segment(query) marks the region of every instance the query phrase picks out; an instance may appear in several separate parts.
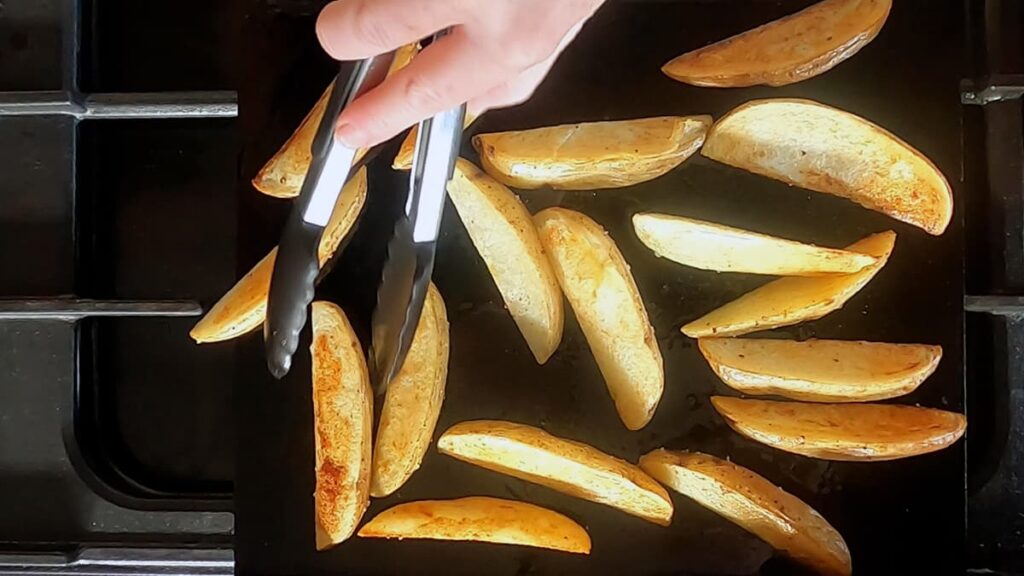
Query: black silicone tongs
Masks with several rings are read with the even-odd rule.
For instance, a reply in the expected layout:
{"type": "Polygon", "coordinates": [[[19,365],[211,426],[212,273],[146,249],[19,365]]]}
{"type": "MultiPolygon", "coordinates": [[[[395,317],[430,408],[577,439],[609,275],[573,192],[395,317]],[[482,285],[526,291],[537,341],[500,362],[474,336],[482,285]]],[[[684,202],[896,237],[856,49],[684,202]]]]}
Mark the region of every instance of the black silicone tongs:
{"type": "MultiPolygon", "coordinates": [[[[408,196],[404,213],[398,218],[389,245],[372,321],[371,366],[375,391],[382,394],[401,368],[408,352],[421,315],[434,264],[436,243],[449,181],[460,149],[466,106],[462,104],[423,121],[419,125],[408,196]]],[[[442,31],[433,36],[435,41],[448,32],[442,31]]]]}
{"type": "Polygon", "coordinates": [[[311,147],[312,159],[298,198],[290,214],[281,237],[270,286],[264,332],[267,361],[271,373],[279,379],[288,373],[307,315],[307,310],[314,296],[315,283],[320,270],[317,253],[322,234],[347,180],[379,150],[379,145],[356,160],[357,150],[347,147],[334,139],[334,131],[337,120],[344,107],[383,81],[393,59],[393,52],[358,61],[342,63],[339,73],[334,82],[334,87],[311,147]]]}

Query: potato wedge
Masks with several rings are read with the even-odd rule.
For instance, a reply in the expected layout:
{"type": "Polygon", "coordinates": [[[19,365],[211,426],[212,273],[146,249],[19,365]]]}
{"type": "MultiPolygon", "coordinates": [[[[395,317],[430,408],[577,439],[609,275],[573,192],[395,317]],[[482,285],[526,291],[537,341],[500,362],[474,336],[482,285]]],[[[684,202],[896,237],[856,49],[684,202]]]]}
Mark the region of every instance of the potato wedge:
{"type": "Polygon", "coordinates": [[[672,502],[663,487],[634,465],[604,453],[586,444],[556,437],[538,428],[510,422],[481,420],[458,423],[448,429],[438,441],[438,449],[442,453],[487,469],[539,484],[569,495],[610,506],[660,525],[669,525],[673,511],[672,502]]]}
{"type": "Polygon", "coordinates": [[[749,102],[735,109],[719,120],[709,132],[701,154],[717,161],[807,189],[838,196],[918,227],[934,235],[940,235],[950,223],[953,207],[952,192],[947,180],[934,164],[918,151],[889,132],[855,115],[808,100],[772,99],[749,102]]]}
{"type": "Polygon", "coordinates": [[[715,372],[727,385],[745,394],[758,395],[776,395],[797,400],[821,402],[863,402],[893,398],[910,393],[935,371],[942,357],[941,346],[832,340],[810,340],[801,342],[786,340],[729,338],[701,338],[698,342],[699,348],[715,372]]]}
{"type": "Polygon", "coordinates": [[[680,56],[663,65],[662,71],[672,79],[698,86],[725,87],[742,87],[762,84],[780,86],[798,82],[823,73],[849,58],[875,38],[888,17],[893,0],[825,0],[796,13],[680,56]]]}
{"type": "MultiPolygon", "coordinates": [[[[253,186],[262,193],[279,198],[294,198],[298,195],[312,159],[311,145],[321,121],[332,89],[333,83],[325,91],[292,135],[263,167],[252,180],[253,186]]],[[[419,43],[412,43],[399,48],[386,75],[390,76],[408,64],[419,49],[419,43]]],[[[356,156],[356,160],[362,157],[366,150],[359,150],[356,156]]]]}
{"type": "Polygon", "coordinates": [[[845,576],[852,573],[850,552],[842,536],[817,512],[801,500],[791,495],[756,473],[726,460],[696,452],[682,452],[659,449],[642,456],[639,463],[642,469],[663,484],[728,519],[821,574],[845,576]]]}
{"type": "Polygon", "coordinates": [[[561,514],[529,503],[489,497],[467,497],[451,500],[434,500],[410,502],[397,505],[382,512],[361,528],[357,534],[361,537],[376,538],[423,539],[485,542],[537,547],[580,554],[589,554],[591,547],[590,537],[581,525],[561,514]]]}
{"type": "MultiPolygon", "coordinates": [[[[401,144],[399,150],[393,160],[392,167],[395,170],[411,170],[413,161],[413,154],[415,149],[418,132],[418,125],[414,125],[410,130],[401,144]]],[[[468,129],[471,124],[477,119],[477,116],[467,112],[464,118],[464,129],[468,129]]]]}
{"type": "Polygon", "coordinates": [[[682,327],[682,332],[688,336],[698,338],[717,336],[737,336],[757,331],[791,325],[820,318],[833,311],[839,309],[855,294],[869,282],[886,263],[894,245],[896,236],[893,232],[887,231],[869,236],[849,246],[847,250],[867,254],[879,260],[875,263],[853,274],[815,277],[786,277],[768,283],[682,327]]]}
{"type": "Polygon", "coordinates": [[[554,126],[522,131],[483,134],[473,137],[473,144],[479,153],[483,168],[495,179],[509,186],[533,190],[545,186],[562,190],[583,190],[624,187],[654,179],[678,166],[700,148],[711,123],[710,116],[689,116],[685,117],[662,117],[554,126]]]}
{"type": "MultiPolygon", "coordinates": [[[[229,340],[261,327],[265,318],[268,294],[278,248],[274,248],[225,294],[190,331],[190,336],[198,343],[205,343],[229,340]]],[[[367,188],[366,168],[363,168],[347,183],[335,206],[333,213],[325,229],[318,248],[318,256],[322,267],[332,257],[357,220],[365,203],[367,188]]]]}
{"type": "Polygon", "coordinates": [[[761,234],[713,223],[682,217],[649,213],[637,213],[632,218],[635,231],[639,239],[657,255],[681,264],[703,269],[724,272],[740,272],[792,276],[813,276],[837,273],[853,273],[878,261],[870,255],[845,250],[825,248],[761,234]]]}
{"type": "Polygon", "coordinates": [[[381,413],[374,449],[370,494],[374,497],[384,497],[399,489],[419,467],[432,439],[445,394],[449,354],[449,326],[444,301],[432,282],[428,288],[425,304],[405,362],[387,389],[381,413]]]}
{"type": "Polygon", "coordinates": [[[966,419],[962,414],[927,408],[882,404],[815,404],[796,402],[784,402],[716,396],[711,398],[712,403],[731,428],[743,436],[778,449],[819,459],[845,461],[878,461],[898,459],[936,451],[955,443],[966,432],[966,419]]]}
{"type": "Polygon", "coordinates": [[[539,364],[543,364],[550,358],[561,340],[564,317],[562,293],[551,264],[545,254],[530,214],[516,195],[503,185],[491,178],[467,160],[459,158],[448,186],[448,193],[477,250],[487,267],[502,296],[508,310],[539,364]]]}
{"type": "Polygon", "coordinates": [[[328,302],[319,301],[312,304],[313,339],[311,343],[316,485],[314,493],[317,549],[322,550],[345,540],[353,534],[368,505],[371,461],[372,407],[373,392],[370,387],[368,371],[361,346],[346,317],[340,307],[328,302]]]}
{"type": "Polygon", "coordinates": [[[312,142],[323,116],[333,86],[333,82],[326,89],[302,121],[295,131],[282,146],[264,165],[252,180],[252,185],[259,191],[270,196],[281,198],[292,198],[298,195],[310,164],[312,155],[311,150],[312,142]]]}
{"type": "Polygon", "coordinates": [[[637,430],[644,427],[653,416],[664,390],[663,360],[643,302],[628,266],[614,242],[598,224],[583,214],[562,208],[549,208],[538,213],[534,218],[544,247],[552,263],[557,278],[574,311],[606,383],[621,419],[628,429],[637,430]]]}

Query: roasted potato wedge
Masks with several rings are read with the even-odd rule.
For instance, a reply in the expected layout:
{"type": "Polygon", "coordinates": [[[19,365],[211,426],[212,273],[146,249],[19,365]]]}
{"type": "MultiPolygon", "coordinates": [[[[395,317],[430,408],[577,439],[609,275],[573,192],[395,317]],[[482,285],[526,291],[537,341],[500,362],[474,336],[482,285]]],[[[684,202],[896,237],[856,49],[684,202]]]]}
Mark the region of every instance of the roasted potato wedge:
{"type": "MultiPolygon", "coordinates": [[[[190,336],[198,343],[225,341],[247,333],[261,326],[265,318],[268,294],[277,250],[275,247],[225,294],[190,331],[190,336]]],[[[347,183],[335,206],[333,213],[325,229],[318,248],[318,256],[322,267],[331,258],[355,223],[365,203],[367,188],[366,171],[364,167],[347,183]]]]}
{"type": "Polygon", "coordinates": [[[509,186],[531,190],[545,186],[563,190],[584,190],[625,187],[657,178],[679,165],[700,148],[711,123],[710,116],[689,116],[685,117],[663,117],[554,126],[522,131],[483,134],[473,137],[473,144],[479,153],[483,167],[495,179],[509,186]]]}
{"type": "Polygon", "coordinates": [[[846,250],[826,248],[765,235],[722,225],[683,217],[639,212],[632,217],[635,232],[639,239],[657,255],[681,264],[697,268],[722,272],[740,272],[792,276],[813,276],[838,273],[852,273],[877,262],[876,258],[866,254],[846,250]]]}
{"type": "Polygon", "coordinates": [[[714,160],[810,190],[836,195],[920,228],[934,235],[942,234],[951,220],[953,206],[951,187],[943,174],[922,154],[889,132],[855,115],[808,100],[772,99],[749,102],[735,109],[719,120],[709,132],[701,154],[714,160]]]}
{"type": "Polygon", "coordinates": [[[298,195],[312,159],[311,145],[322,118],[334,84],[330,84],[294,132],[282,146],[264,165],[252,180],[252,185],[261,193],[280,198],[292,198],[298,195]]]}
{"type": "Polygon", "coordinates": [[[697,86],[726,87],[741,87],[761,84],[780,86],[797,82],[822,74],[852,56],[877,36],[888,16],[893,0],[825,0],[796,13],[680,56],[663,65],[662,71],[671,78],[697,86]]]}
{"type": "Polygon", "coordinates": [[[481,420],[459,423],[448,429],[438,441],[438,448],[443,453],[484,468],[542,485],[572,496],[603,504],[661,525],[668,525],[674,511],[666,490],[634,465],[604,453],[586,444],[556,437],[538,428],[510,422],[481,420]]]}
{"type": "Polygon", "coordinates": [[[629,268],[614,242],[598,224],[583,214],[562,208],[550,208],[537,213],[535,220],[542,243],[553,265],[556,276],[574,311],[603,376],[621,419],[629,430],[642,429],[653,416],[664,390],[663,360],[643,302],[629,268]]]}
{"type": "MultiPolygon", "coordinates": [[[[396,170],[411,170],[413,161],[413,154],[415,149],[418,132],[418,125],[414,125],[407,134],[393,160],[392,168],[396,170]]],[[[469,127],[478,117],[467,112],[464,118],[464,129],[468,129],[469,127]]]]}
{"type": "MultiPolygon", "coordinates": [[[[298,195],[312,159],[311,145],[321,121],[332,89],[333,83],[325,91],[292,135],[262,168],[252,180],[253,186],[262,193],[279,198],[294,198],[298,195]]],[[[411,43],[398,49],[387,74],[391,76],[408,64],[419,49],[419,43],[411,43]]],[[[367,151],[359,150],[356,156],[357,161],[367,151]]]]}
{"type": "Polygon", "coordinates": [[[538,363],[545,363],[556,349],[561,339],[564,317],[562,293],[551,264],[545,254],[531,215],[516,195],[503,185],[491,178],[467,160],[459,158],[448,186],[448,193],[477,250],[487,267],[509,311],[538,363]]]}
{"type": "Polygon", "coordinates": [[[787,340],[730,338],[701,338],[698,342],[700,350],[715,372],[727,385],[745,394],[758,395],[776,395],[797,400],[821,402],[863,402],[893,398],[910,393],[935,371],[942,357],[941,346],[830,340],[810,340],[802,342],[787,340]]]}
{"type": "Polygon", "coordinates": [[[342,310],[332,303],[319,301],[312,304],[313,341],[311,345],[314,423],[316,488],[314,493],[317,549],[322,550],[345,540],[351,536],[368,506],[371,462],[372,398],[368,372],[361,346],[342,310]]]}
{"type": "Polygon", "coordinates": [[[641,468],[661,483],[728,519],[821,574],[844,576],[852,573],[850,553],[842,536],[817,512],[805,503],[754,472],[723,459],[696,452],[675,452],[659,449],[644,455],[640,460],[641,468]]]}
{"type": "Polygon", "coordinates": [[[855,294],[869,282],[886,263],[895,243],[895,234],[890,231],[869,236],[849,246],[847,250],[866,254],[877,258],[877,262],[853,274],[816,277],[786,277],[768,283],[682,327],[682,332],[688,336],[698,338],[717,336],[737,336],[756,331],[791,325],[820,318],[831,312],[840,308],[855,294]]]}
{"type": "Polygon", "coordinates": [[[778,449],[819,459],[845,461],[878,461],[898,459],[936,451],[955,443],[966,432],[966,419],[962,414],[927,408],[882,404],[816,404],[796,402],[781,402],[716,396],[711,398],[712,403],[731,428],[743,436],[778,449]]]}
{"type": "Polygon", "coordinates": [[[397,505],[382,512],[361,528],[357,534],[361,537],[377,538],[420,539],[474,541],[537,547],[580,554],[589,554],[591,547],[590,537],[582,526],[565,516],[544,508],[523,502],[489,497],[467,497],[451,500],[414,501],[397,505]]]}
{"type": "Polygon", "coordinates": [[[432,282],[429,286],[423,310],[403,366],[388,386],[381,413],[374,449],[370,494],[374,497],[385,497],[401,487],[419,467],[431,442],[445,394],[449,354],[449,327],[444,301],[432,282]]]}

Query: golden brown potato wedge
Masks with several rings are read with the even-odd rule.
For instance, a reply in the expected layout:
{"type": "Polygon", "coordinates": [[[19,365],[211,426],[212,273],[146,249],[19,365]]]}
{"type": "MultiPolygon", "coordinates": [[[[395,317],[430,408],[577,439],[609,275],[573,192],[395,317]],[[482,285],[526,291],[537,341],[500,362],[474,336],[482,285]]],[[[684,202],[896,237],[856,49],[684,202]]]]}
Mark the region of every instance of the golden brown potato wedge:
{"type": "Polygon", "coordinates": [[[637,430],[645,426],[653,416],[664,390],[663,360],[643,302],[629,268],[614,242],[598,224],[583,214],[562,208],[548,208],[534,216],[541,241],[553,265],[556,276],[574,311],[603,376],[621,419],[628,429],[637,430]]]}
{"type": "MultiPolygon", "coordinates": [[[[392,168],[396,170],[410,170],[412,167],[414,150],[418,133],[418,125],[414,125],[410,130],[403,141],[392,163],[392,168]]],[[[464,118],[464,129],[468,129],[471,124],[477,119],[477,116],[467,112],[464,118]]]]}
{"type": "Polygon", "coordinates": [[[748,395],[776,395],[798,400],[821,402],[863,402],[893,398],[910,393],[935,371],[942,357],[941,346],[832,340],[810,340],[802,342],[787,340],[731,338],[701,338],[698,342],[700,350],[718,376],[731,387],[748,395]]]}
{"type": "Polygon", "coordinates": [[[826,248],[765,235],[722,225],[683,217],[649,213],[637,213],[632,218],[635,231],[639,239],[657,255],[678,263],[702,269],[723,272],[740,272],[792,276],[815,276],[827,274],[855,272],[878,261],[870,255],[845,250],[826,248]]]}
{"type": "Polygon", "coordinates": [[[889,132],[855,115],[808,100],[772,99],[749,102],[735,109],[719,120],[709,132],[702,154],[717,161],[801,187],[842,197],[937,235],[945,230],[952,216],[953,204],[950,185],[934,164],[918,151],[889,132]]]}
{"type": "Polygon", "coordinates": [[[317,549],[322,550],[343,541],[352,535],[368,505],[371,461],[372,395],[367,368],[361,346],[342,310],[332,303],[319,301],[312,304],[313,341],[311,345],[314,423],[316,487],[314,493],[317,549]]]}
{"type": "Polygon", "coordinates": [[[438,441],[438,448],[443,453],[484,468],[542,485],[572,496],[603,504],[661,525],[669,525],[674,510],[667,492],[655,481],[634,465],[604,453],[586,444],[556,437],[538,428],[510,422],[480,420],[459,423],[448,429],[438,441]]]}
{"type": "Polygon", "coordinates": [[[746,437],[784,451],[827,460],[852,461],[877,461],[898,459],[936,451],[951,445],[962,436],[966,428],[966,419],[962,414],[927,408],[882,404],[816,404],[796,402],[781,402],[716,396],[711,398],[712,404],[733,430],[746,437]]]}
{"type": "Polygon", "coordinates": [[[624,187],[657,178],[679,165],[700,148],[711,123],[710,116],[689,116],[685,117],[662,117],[554,126],[522,131],[483,134],[473,137],[473,144],[479,153],[483,167],[492,177],[509,186],[530,189],[546,186],[563,190],[583,190],[624,187]]]}
{"type": "Polygon", "coordinates": [[[382,512],[361,528],[358,533],[359,537],[381,538],[451,540],[458,541],[475,541],[536,547],[581,554],[590,554],[591,541],[584,528],[564,515],[528,503],[489,497],[466,497],[452,500],[417,501],[400,504],[382,512]]]}
{"type": "Polygon", "coordinates": [[[660,482],[742,527],[821,574],[844,576],[852,573],[850,553],[841,535],[817,512],[805,503],[754,472],[723,459],[696,452],[675,452],[659,449],[644,455],[640,460],[641,468],[660,482]]]}
{"type": "MultiPolygon", "coordinates": [[[[276,247],[225,294],[190,331],[190,336],[198,343],[226,341],[249,332],[264,324],[269,288],[277,251],[276,247]]],[[[347,183],[335,206],[333,213],[325,229],[318,248],[321,267],[331,258],[356,221],[365,203],[367,188],[366,171],[364,167],[347,183]]]]}
{"type": "Polygon", "coordinates": [[[564,316],[562,293],[551,264],[545,254],[531,215],[516,195],[503,185],[491,178],[467,160],[459,158],[448,186],[448,193],[477,250],[487,267],[502,296],[508,310],[538,363],[544,364],[553,353],[561,340],[564,316]]]}
{"type": "MultiPolygon", "coordinates": [[[[332,89],[333,83],[325,91],[292,135],[263,167],[252,180],[253,186],[262,193],[279,198],[293,198],[298,195],[312,159],[311,145],[321,121],[332,89]]],[[[386,75],[390,76],[408,64],[419,49],[419,43],[412,43],[398,49],[386,75]]],[[[356,156],[356,160],[362,157],[366,150],[359,150],[356,156]]]]}
{"type": "Polygon", "coordinates": [[[423,310],[403,366],[388,386],[381,413],[373,454],[373,465],[370,494],[375,497],[385,497],[401,487],[419,467],[432,439],[444,397],[449,355],[449,327],[444,301],[432,282],[429,286],[423,310]]]}
{"type": "Polygon", "coordinates": [[[889,231],[869,236],[849,246],[847,250],[866,254],[877,258],[877,262],[853,274],[812,277],[786,277],[768,283],[682,327],[682,332],[688,336],[698,338],[717,336],[737,336],[756,331],[786,326],[820,318],[841,307],[855,294],[869,282],[886,263],[895,243],[895,234],[889,231]]]}
{"type": "Polygon", "coordinates": [[[253,186],[262,193],[279,198],[291,198],[297,196],[312,158],[311,148],[313,139],[323,116],[333,85],[330,84],[295,131],[275,154],[264,165],[252,181],[253,186]]]}
{"type": "Polygon", "coordinates": [[[761,84],[780,86],[801,81],[823,73],[849,58],[876,37],[888,17],[893,0],[825,0],[796,13],[680,56],[663,65],[662,71],[672,78],[692,85],[719,87],[741,87],[761,84]]]}

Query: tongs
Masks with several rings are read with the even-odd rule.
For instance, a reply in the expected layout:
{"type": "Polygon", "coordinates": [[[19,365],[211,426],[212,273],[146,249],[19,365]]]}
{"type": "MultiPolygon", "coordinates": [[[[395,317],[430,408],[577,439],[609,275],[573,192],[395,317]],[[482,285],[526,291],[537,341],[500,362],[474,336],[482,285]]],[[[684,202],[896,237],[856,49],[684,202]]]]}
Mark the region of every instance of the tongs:
{"type": "MultiPolygon", "coordinates": [[[[353,63],[343,63],[312,145],[312,159],[298,198],[282,233],[270,286],[264,333],[268,369],[276,378],[287,375],[305,323],[320,268],[316,250],[346,181],[379,151],[380,144],[358,158],[358,151],[336,141],[333,135],[337,120],[344,107],[382,82],[393,59],[392,52],[353,63]]],[[[373,315],[371,357],[375,388],[382,393],[404,362],[420,315],[433,268],[435,247],[447,187],[460,146],[465,104],[420,122],[405,211],[395,225],[373,315]]],[[[434,40],[446,33],[439,31],[434,40]]]]}

